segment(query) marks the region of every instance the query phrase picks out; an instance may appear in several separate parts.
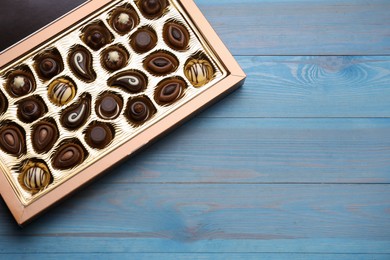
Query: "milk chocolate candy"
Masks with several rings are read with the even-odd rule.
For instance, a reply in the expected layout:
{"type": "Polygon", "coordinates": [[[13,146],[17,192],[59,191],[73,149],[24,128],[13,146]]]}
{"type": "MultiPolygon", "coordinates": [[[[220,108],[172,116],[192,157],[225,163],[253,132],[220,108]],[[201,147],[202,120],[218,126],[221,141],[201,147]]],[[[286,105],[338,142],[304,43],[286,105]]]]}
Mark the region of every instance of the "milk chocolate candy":
{"type": "Polygon", "coordinates": [[[174,22],[168,22],[164,27],[164,39],[167,44],[172,48],[176,50],[186,50],[188,46],[189,42],[189,38],[190,38],[188,30],[182,25],[178,23],[174,22]]]}
{"type": "Polygon", "coordinates": [[[13,156],[19,157],[20,156],[26,152],[26,146],[25,133],[21,130],[20,126],[17,125],[13,123],[9,123],[11,124],[6,124],[0,127],[0,148],[5,152],[13,156]]]}
{"type": "Polygon", "coordinates": [[[103,51],[102,54],[101,60],[103,67],[109,71],[114,71],[118,70],[122,68],[127,64],[129,57],[129,56],[125,50],[121,47],[117,46],[112,46],[103,51]]]}
{"type": "Polygon", "coordinates": [[[168,5],[166,0],[140,0],[138,4],[141,11],[144,16],[150,19],[154,19],[158,18],[163,14],[165,9],[167,6],[168,5]]]}
{"type": "Polygon", "coordinates": [[[35,151],[39,153],[44,153],[49,151],[53,146],[58,139],[59,135],[58,130],[56,124],[48,121],[41,121],[34,125],[32,132],[31,139],[32,145],[35,151]]]}
{"type": "Polygon", "coordinates": [[[98,122],[93,122],[88,128],[85,135],[85,139],[89,146],[96,149],[102,149],[106,147],[110,144],[113,139],[114,135],[113,134],[113,126],[112,128],[109,124],[98,122]]]}
{"type": "Polygon", "coordinates": [[[47,80],[52,78],[57,75],[63,70],[63,66],[61,56],[57,54],[57,55],[51,52],[47,52],[40,55],[36,58],[35,66],[38,74],[41,78],[47,80]]]}
{"type": "Polygon", "coordinates": [[[7,99],[4,94],[0,91],[0,115],[1,115],[6,112],[8,107],[8,103],[7,99]]]}
{"type": "Polygon", "coordinates": [[[88,25],[84,30],[84,32],[82,38],[85,43],[93,50],[96,51],[100,49],[104,46],[110,43],[112,40],[111,34],[105,26],[101,24],[91,24],[93,25],[88,25]]]}
{"type": "Polygon", "coordinates": [[[177,70],[177,69],[179,62],[175,56],[171,54],[165,52],[159,51],[161,52],[156,52],[150,55],[145,59],[144,64],[145,69],[146,69],[151,73],[157,76],[161,76],[166,75],[172,73],[177,70]]]}
{"type": "Polygon", "coordinates": [[[84,149],[82,147],[78,142],[73,141],[68,143],[63,143],[57,150],[52,160],[52,164],[54,168],[62,170],[67,170],[75,167],[82,163],[84,161],[85,157],[84,149]]]}
{"type": "Polygon", "coordinates": [[[186,87],[186,85],[185,81],[179,78],[169,78],[159,83],[154,95],[157,103],[164,105],[170,104],[174,102],[182,97],[186,87]]]}
{"type": "Polygon", "coordinates": [[[141,124],[151,118],[156,111],[156,110],[152,103],[148,98],[144,96],[139,96],[141,97],[136,97],[129,100],[127,104],[127,108],[126,109],[125,114],[129,121],[136,124],[141,124]]]}
{"type": "Polygon", "coordinates": [[[25,123],[30,123],[42,117],[47,111],[47,109],[45,105],[43,99],[38,96],[32,96],[34,97],[29,97],[22,100],[17,103],[18,107],[17,114],[20,120],[25,123]]]}
{"type": "Polygon", "coordinates": [[[139,24],[139,19],[135,11],[127,8],[121,7],[119,7],[115,9],[111,15],[109,22],[112,28],[118,33],[122,35],[128,33],[139,24]]]}
{"type": "Polygon", "coordinates": [[[148,27],[143,27],[145,28],[141,28],[134,33],[131,38],[131,45],[134,50],[139,53],[143,53],[147,52],[151,50],[156,46],[157,42],[157,36],[154,30],[148,27]]]}
{"type": "Polygon", "coordinates": [[[6,88],[8,92],[12,97],[17,98],[24,96],[34,91],[36,87],[36,84],[33,76],[29,73],[21,70],[17,70],[10,75],[8,77],[6,88]]]}
{"type": "Polygon", "coordinates": [[[117,118],[120,114],[122,110],[123,104],[122,98],[118,95],[110,92],[105,92],[107,93],[102,94],[97,101],[95,109],[98,116],[103,119],[108,120],[112,120],[117,118]]]}

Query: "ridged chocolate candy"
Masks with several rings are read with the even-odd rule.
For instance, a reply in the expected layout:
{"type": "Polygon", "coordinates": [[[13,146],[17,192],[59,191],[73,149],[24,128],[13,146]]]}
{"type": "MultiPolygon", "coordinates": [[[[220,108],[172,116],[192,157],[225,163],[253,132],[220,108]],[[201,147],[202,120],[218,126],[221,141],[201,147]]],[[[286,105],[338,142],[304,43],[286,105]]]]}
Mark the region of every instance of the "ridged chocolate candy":
{"type": "Polygon", "coordinates": [[[91,111],[91,104],[90,97],[87,95],[83,95],[78,102],[65,109],[62,113],[61,118],[61,122],[63,126],[71,130],[74,130],[82,126],[86,121],[90,115],[91,111]]]}
{"type": "Polygon", "coordinates": [[[107,28],[106,28],[102,25],[94,24],[87,26],[84,30],[84,32],[82,38],[85,43],[92,49],[96,51],[98,50],[112,41],[112,38],[107,28]]]}
{"type": "Polygon", "coordinates": [[[140,53],[144,53],[149,51],[153,49],[156,46],[157,42],[157,38],[156,34],[152,29],[146,28],[141,28],[134,33],[131,38],[131,45],[134,50],[140,53]]]}
{"type": "Polygon", "coordinates": [[[55,124],[54,124],[50,122],[45,122],[44,121],[37,123],[34,127],[32,133],[32,139],[31,141],[34,149],[39,153],[41,153],[48,152],[53,146],[58,139],[58,130],[55,124]]]}
{"type": "Polygon", "coordinates": [[[26,188],[31,191],[35,192],[40,191],[46,188],[52,181],[52,177],[47,167],[42,163],[30,163],[30,164],[25,170],[23,174],[23,183],[26,188]]]}
{"type": "Polygon", "coordinates": [[[137,97],[129,100],[128,105],[127,103],[126,115],[129,120],[134,123],[142,123],[148,120],[155,112],[156,111],[153,105],[149,99],[143,96],[141,97],[137,97]]]}
{"type": "Polygon", "coordinates": [[[187,48],[189,41],[189,33],[187,29],[182,25],[178,23],[172,22],[168,22],[164,27],[164,38],[167,44],[172,48],[176,50],[184,50],[187,48]]]}
{"type": "Polygon", "coordinates": [[[16,98],[24,96],[34,91],[35,89],[35,81],[32,75],[26,72],[22,71],[16,71],[10,75],[6,86],[8,91],[11,96],[16,98]]]}
{"type": "Polygon", "coordinates": [[[209,61],[205,60],[199,60],[193,59],[195,60],[191,60],[186,64],[185,69],[185,74],[188,79],[189,79],[193,86],[198,87],[200,87],[206,84],[213,78],[214,72],[213,66],[211,65],[209,61]]]}
{"type": "Polygon", "coordinates": [[[91,53],[84,47],[80,46],[75,47],[77,48],[72,49],[69,55],[69,64],[71,69],[74,74],[83,80],[87,81],[88,82],[94,81],[96,78],[96,74],[93,68],[93,64],[92,63],[93,61],[91,53]]]}
{"type": "Polygon", "coordinates": [[[158,75],[164,75],[169,74],[173,72],[177,69],[179,62],[176,57],[170,54],[163,52],[158,52],[152,54],[148,56],[144,62],[144,67],[153,74],[158,75]]]}
{"type": "Polygon", "coordinates": [[[19,118],[22,122],[29,123],[30,123],[38,119],[43,116],[46,112],[46,107],[42,100],[39,98],[34,97],[30,97],[18,102],[18,107],[17,114],[19,118]]]}
{"type": "Polygon", "coordinates": [[[121,98],[117,95],[112,93],[105,93],[99,98],[96,104],[96,112],[99,117],[106,120],[112,120],[117,118],[120,114],[123,106],[123,102],[121,98]]]}
{"type": "Polygon", "coordinates": [[[140,72],[136,71],[126,71],[118,74],[113,77],[109,80],[108,85],[112,87],[117,87],[129,93],[137,93],[145,89],[147,85],[147,79],[145,75],[140,72]]]}
{"type": "Polygon", "coordinates": [[[158,103],[163,104],[169,104],[181,98],[182,94],[183,93],[186,86],[186,84],[183,80],[176,78],[171,78],[160,83],[155,93],[155,99],[158,103]]]}
{"type": "Polygon", "coordinates": [[[137,14],[132,10],[125,8],[119,7],[114,10],[114,11],[111,16],[110,20],[110,24],[114,29],[114,30],[120,34],[125,34],[129,32],[138,24],[138,19],[139,21],[137,14]]]}
{"type": "Polygon", "coordinates": [[[150,19],[154,19],[160,17],[163,13],[167,5],[167,1],[165,0],[140,0],[139,3],[139,5],[140,9],[144,16],[145,16],[150,19]]]}
{"type": "Polygon", "coordinates": [[[59,106],[65,105],[71,101],[74,97],[76,93],[76,88],[74,84],[71,81],[64,78],[60,78],[55,80],[49,85],[48,92],[49,99],[55,104],[59,106]]]}
{"type": "Polygon", "coordinates": [[[98,149],[102,149],[106,147],[112,140],[113,138],[113,134],[111,129],[109,125],[104,123],[92,123],[88,128],[85,135],[85,139],[88,144],[89,145],[94,148],[98,149]]]}
{"type": "Polygon", "coordinates": [[[0,148],[5,152],[14,156],[19,156],[25,153],[26,151],[25,137],[19,127],[13,124],[9,125],[7,125],[3,126],[0,130],[0,148]]]}
{"type": "Polygon", "coordinates": [[[101,60],[103,67],[110,71],[113,71],[118,70],[122,68],[127,64],[128,60],[128,55],[126,51],[120,47],[116,46],[112,46],[103,51],[102,55],[101,60]]]}
{"type": "Polygon", "coordinates": [[[82,147],[78,144],[76,143],[66,143],[59,147],[52,160],[53,167],[57,169],[64,170],[70,169],[77,166],[78,165],[84,161],[84,151],[82,147]]]}

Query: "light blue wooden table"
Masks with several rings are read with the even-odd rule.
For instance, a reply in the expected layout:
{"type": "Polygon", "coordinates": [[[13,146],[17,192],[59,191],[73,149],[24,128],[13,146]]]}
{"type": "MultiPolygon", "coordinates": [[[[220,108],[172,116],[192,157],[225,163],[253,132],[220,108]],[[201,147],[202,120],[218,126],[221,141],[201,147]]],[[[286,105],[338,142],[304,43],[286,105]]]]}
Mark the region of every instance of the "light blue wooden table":
{"type": "Polygon", "coordinates": [[[249,76],[243,87],[136,156],[123,163],[104,177],[23,229],[17,226],[1,200],[0,205],[0,258],[53,258],[142,259],[390,259],[390,1],[386,0],[282,0],[195,0],[206,16],[249,76]]]}

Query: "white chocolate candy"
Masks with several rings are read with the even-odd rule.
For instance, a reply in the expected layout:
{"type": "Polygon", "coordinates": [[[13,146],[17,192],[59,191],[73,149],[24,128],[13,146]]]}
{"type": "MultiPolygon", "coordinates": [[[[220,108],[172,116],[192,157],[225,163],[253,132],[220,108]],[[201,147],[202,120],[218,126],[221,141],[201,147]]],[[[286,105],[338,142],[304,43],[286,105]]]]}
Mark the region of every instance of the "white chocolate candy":
{"type": "Polygon", "coordinates": [[[51,180],[50,173],[46,170],[38,166],[34,166],[34,167],[29,168],[25,173],[23,177],[23,182],[26,188],[30,190],[41,190],[47,187],[51,180]]]}
{"type": "Polygon", "coordinates": [[[51,101],[55,104],[60,106],[68,103],[74,98],[76,91],[76,89],[74,85],[69,81],[65,79],[57,79],[50,84],[49,89],[49,97],[51,101]]]}
{"type": "Polygon", "coordinates": [[[211,64],[206,60],[190,60],[185,67],[185,74],[188,79],[189,79],[193,86],[198,87],[200,87],[208,83],[212,78],[214,74],[214,70],[211,64]]]}

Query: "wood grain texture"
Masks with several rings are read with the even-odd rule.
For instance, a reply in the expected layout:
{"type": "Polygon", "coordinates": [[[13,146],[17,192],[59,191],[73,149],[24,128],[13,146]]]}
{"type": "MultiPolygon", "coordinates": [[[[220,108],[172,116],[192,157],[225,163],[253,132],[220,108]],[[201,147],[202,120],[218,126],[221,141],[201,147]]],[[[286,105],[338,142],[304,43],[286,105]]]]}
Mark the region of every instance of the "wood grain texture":
{"type": "Polygon", "coordinates": [[[239,118],[248,117],[337,117],[390,117],[390,57],[386,56],[307,56],[303,57],[275,56],[270,57],[262,56],[253,56],[249,57],[237,57],[238,61],[248,76],[244,86],[212,108],[199,116],[204,117],[235,117],[239,118]]]}
{"type": "Polygon", "coordinates": [[[202,11],[220,36],[235,55],[386,55],[390,54],[390,0],[375,0],[371,1],[359,0],[318,0],[314,1],[302,0],[244,0],[220,0],[216,1],[202,0],[196,0],[202,11]]]}
{"type": "MultiPolygon", "coordinates": [[[[143,184],[130,185],[126,184],[106,184],[103,179],[101,185],[94,185],[52,210],[24,229],[9,224],[11,217],[2,213],[0,217],[0,243],[1,253],[19,254],[21,249],[32,254],[101,252],[110,253],[152,252],[181,253],[187,252],[200,253],[243,253],[247,252],[272,253],[373,253],[390,254],[390,185],[308,185],[298,184],[294,185],[212,184],[207,185],[143,184]]],[[[0,209],[3,213],[7,209],[1,202],[0,209]]]]}

